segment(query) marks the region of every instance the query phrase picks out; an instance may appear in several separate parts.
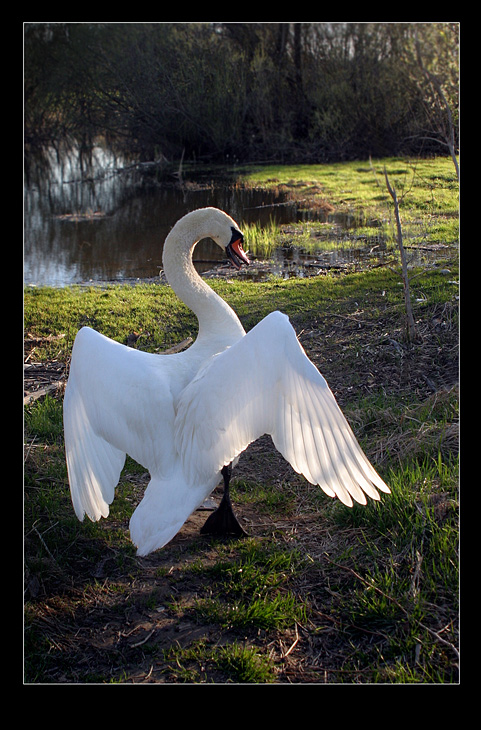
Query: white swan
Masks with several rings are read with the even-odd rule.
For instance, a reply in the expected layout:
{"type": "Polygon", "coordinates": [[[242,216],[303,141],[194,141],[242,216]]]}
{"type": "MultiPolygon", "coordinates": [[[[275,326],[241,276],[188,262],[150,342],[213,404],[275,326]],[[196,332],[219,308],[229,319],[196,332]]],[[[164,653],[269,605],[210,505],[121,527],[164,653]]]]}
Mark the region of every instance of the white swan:
{"type": "Polygon", "coordinates": [[[378,490],[390,492],[364,455],[325,380],[305,354],[286,315],[274,311],[246,334],[235,312],[197,275],[192,262],[192,251],[198,240],[210,236],[227,254],[237,268],[249,262],[242,248],[243,237],[236,223],[225,213],[213,207],[192,211],[177,222],[165,240],[163,259],[164,271],[173,290],[198,317],[199,331],[195,343],[185,352],[168,355],[151,354],[126,347],[84,326],[78,333],[73,348],[69,377],[64,400],[64,426],[66,458],[73,506],[80,521],[86,514],[94,521],[107,516],[127,453],[149,471],[151,479],[143,498],[130,520],[130,533],[139,555],[146,555],[169,542],[192,513],[224,477],[225,493],[220,508],[210,516],[203,531],[242,533],[229,502],[230,463],[253,441],[264,434],[270,434],[276,447],[298,473],[350,507],[353,499],[365,505],[367,496],[379,500],[378,490]]]}

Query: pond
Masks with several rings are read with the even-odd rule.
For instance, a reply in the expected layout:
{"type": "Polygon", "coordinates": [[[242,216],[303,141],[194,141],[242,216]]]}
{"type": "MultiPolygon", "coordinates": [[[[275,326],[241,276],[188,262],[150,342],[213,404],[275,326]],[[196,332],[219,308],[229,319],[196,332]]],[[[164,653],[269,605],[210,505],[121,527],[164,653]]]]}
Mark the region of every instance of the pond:
{"type": "MultiPolygon", "coordinates": [[[[339,234],[339,248],[316,257],[293,245],[273,251],[269,272],[283,276],[303,276],[365,257],[366,247],[343,247],[342,240],[354,222],[345,216],[328,215],[322,211],[306,212],[279,192],[242,186],[233,171],[220,174],[201,168],[180,185],[173,174],[159,184],[155,166],[137,166],[98,145],[87,165],[76,152],[58,154],[51,149],[41,165],[31,165],[26,176],[24,211],[24,281],[25,285],[62,287],[71,284],[103,281],[132,281],[157,277],[162,267],[162,246],[166,236],[176,221],[189,211],[206,206],[215,206],[228,212],[240,225],[257,223],[265,227],[271,220],[282,226],[310,218],[334,221],[339,234]]],[[[200,273],[206,272],[224,258],[222,251],[208,238],[195,248],[194,262],[200,273]]],[[[379,257],[383,255],[382,240],[367,250],[379,257]]]]}
{"type": "MultiPolygon", "coordinates": [[[[261,207],[281,202],[273,193],[245,188],[236,184],[233,177],[215,181],[205,178],[179,186],[173,176],[165,184],[156,184],[154,177],[99,147],[94,150],[92,163],[87,171],[75,153],[58,156],[51,150],[48,155],[47,164],[30,169],[25,190],[24,213],[24,282],[29,285],[61,286],[92,281],[119,281],[130,279],[157,277],[162,265],[162,247],[164,239],[177,220],[193,209],[208,206],[218,207],[229,213],[239,224],[257,222],[263,225],[272,217],[279,223],[290,222],[293,218],[292,206],[261,207]]],[[[223,260],[222,252],[212,241],[204,240],[196,247],[195,258],[200,271],[213,267],[213,262],[223,260]]]]}

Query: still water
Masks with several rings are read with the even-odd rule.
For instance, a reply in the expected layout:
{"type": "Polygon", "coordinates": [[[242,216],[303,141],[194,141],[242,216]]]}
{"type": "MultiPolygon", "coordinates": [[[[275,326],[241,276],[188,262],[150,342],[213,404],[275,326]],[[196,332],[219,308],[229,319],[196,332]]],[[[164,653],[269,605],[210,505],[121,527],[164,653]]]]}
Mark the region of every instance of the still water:
{"type": "MultiPolygon", "coordinates": [[[[307,213],[275,191],[245,188],[240,184],[234,170],[220,174],[201,167],[180,184],[174,175],[157,182],[157,168],[144,165],[142,169],[98,145],[87,163],[75,152],[59,154],[51,150],[41,164],[29,164],[26,176],[24,211],[24,281],[27,285],[61,287],[78,283],[148,279],[157,277],[162,266],[162,248],[165,238],[177,220],[190,211],[200,207],[213,206],[223,209],[241,225],[256,223],[267,226],[272,218],[279,226],[306,220],[307,213]]],[[[364,265],[374,259],[383,260],[387,248],[382,233],[372,242],[345,242],[357,224],[352,216],[327,215],[320,211],[309,213],[309,217],[334,222],[337,230],[338,249],[311,256],[296,245],[275,250],[268,272],[285,277],[309,275],[325,268],[364,265]]],[[[205,272],[225,258],[218,246],[209,239],[203,239],[195,249],[194,262],[199,272],[205,272]]],[[[422,264],[418,254],[414,254],[411,263],[422,264]]],[[[253,270],[248,276],[257,275],[253,270]]]]}
{"type": "MultiPolygon", "coordinates": [[[[163,241],[175,222],[187,212],[205,206],[219,207],[229,213],[239,224],[258,222],[266,225],[271,217],[281,224],[296,221],[298,216],[295,206],[287,204],[273,192],[243,188],[232,178],[214,182],[205,175],[180,187],[172,177],[167,185],[156,184],[154,175],[139,174],[139,169],[98,146],[88,167],[80,163],[77,154],[57,156],[53,150],[49,153],[48,164],[30,168],[25,189],[24,218],[24,282],[29,285],[61,286],[92,281],[120,281],[128,279],[157,277],[161,268],[163,241]]],[[[204,240],[196,248],[195,257],[199,271],[212,268],[212,262],[222,260],[222,252],[211,240],[204,240]]]]}

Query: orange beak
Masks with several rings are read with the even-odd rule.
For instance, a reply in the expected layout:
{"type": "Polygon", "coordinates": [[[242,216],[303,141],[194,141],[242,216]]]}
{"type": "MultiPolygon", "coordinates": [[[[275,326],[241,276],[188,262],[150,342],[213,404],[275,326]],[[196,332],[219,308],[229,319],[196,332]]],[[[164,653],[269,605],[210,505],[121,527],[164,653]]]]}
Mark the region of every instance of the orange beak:
{"type": "Polygon", "coordinates": [[[242,247],[242,239],[238,237],[238,239],[230,242],[226,249],[226,252],[230,260],[235,267],[235,268],[240,269],[242,264],[249,265],[250,262],[242,247]]]}

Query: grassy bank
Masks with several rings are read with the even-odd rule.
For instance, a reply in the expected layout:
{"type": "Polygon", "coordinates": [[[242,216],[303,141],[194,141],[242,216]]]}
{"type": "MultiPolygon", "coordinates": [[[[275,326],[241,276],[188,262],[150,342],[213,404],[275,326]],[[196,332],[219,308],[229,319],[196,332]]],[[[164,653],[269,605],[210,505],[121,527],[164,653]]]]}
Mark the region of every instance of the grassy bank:
{"type": "Polygon", "coordinates": [[[379,209],[380,204],[388,202],[389,198],[383,179],[383,169],[387,171],[400,196],[404,195],[404,211],[426,211],[433,207],[441,214],[458,216],[457,200],[458,184],[454,167],[450,157],[439,157],[434,159],[387,158],[382,160],[345,162],[326,165],[265,165],[257,167],[252,166],[241,169],[244,180],[252,185],[266,187],[286,186],[296,190],[295,199],[302,201],[320,204],[324,202],[338,210],[359,210],[368,214],[379,209]]]}
{"type": "MultiPolygon", "coordinates": [[[[458,681],[458,394],[457,389],[458,297],[456,261],[439,263],[413,272],[412,297],[420,341],[408,345],[405,340],[402,286],[396,267],[382,266],[358,272],[327,273],[304,280],[269,279],[260,283],[234,278],[209,281],[237,312],[247,330],[275,308],[288,314],[307,353],[325,376],[365,450],[393,491],[379,503],[351,509],[330,499],[292,471],[265,436],[247,449],[235,471],[232,494],[235,510],[250,537],[236,542],[213,541],[198,534],[207,513],[196,512],[167,547],[145,558],[137,558],[128,536],[128,521],[148,482],[143,468],[128,458],[107,521],[78,523],[71,506],[63,450],[61,386],[25,407],[25,680],[30,683],[453,683],[458,681]]],[[[165,285],[158,284],[25,290],[26,363],[40,388],[44,379],[65,377],[74,336],[84,323],[119,341],[152,352],[160,352],[196,333],[196,319],[165,285]]],[[[328,166],[335,184],[328,194],[340,205],[342,166],[328,166]]],[[[273,170],[263,172],[265,184],[276,184],[273,170]]],[[[312,184],[305,168],[298,177],[312,184]]]]}
{"type": "MultiPolygon", "coordinates": [[[[450,246],[458,242],[458,183],[452,161],[448,157],[425,160],[392,159],[320,165],[267,166],[244,168],[242,178],[246,184],[276,189],[297,203],[306,213],[320,211],[349,218],[349,233],[344,235],[345,241],[358,245],[361,240],[382,240],[390,247],[395,247],[395,224],[391,202],[384,180],[384,168],[397,192],[407,245],[414,247],[439,245],[450,246]]],[[[310,249],[322,250],[339,246],[339,232],[335,220],[321,223],[315,218],[293,227],[303,245],[310,249]]],[[[279,243],[287,238],[279,231],[279,243]]]]}

